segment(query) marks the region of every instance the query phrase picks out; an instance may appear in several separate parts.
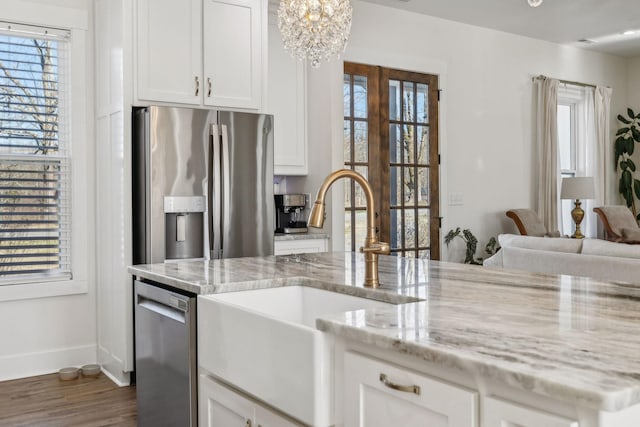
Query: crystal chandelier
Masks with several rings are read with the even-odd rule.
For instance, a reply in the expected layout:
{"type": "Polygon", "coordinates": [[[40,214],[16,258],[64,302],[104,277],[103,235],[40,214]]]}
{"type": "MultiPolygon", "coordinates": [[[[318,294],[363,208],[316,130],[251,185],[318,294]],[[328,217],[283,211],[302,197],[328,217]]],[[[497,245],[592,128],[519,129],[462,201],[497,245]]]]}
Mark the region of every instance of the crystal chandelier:
{"type": "Polygon", "coordinates": [[[308,59],[312,67],[317,68],[322,60],[326,60],[333,56],[337,56],[344,51],[351,27],[352,8],[348,0],[281,0],[278,11],[278,26],[283,39],[285,49],[293,56],[302,59],[308,59]]]}

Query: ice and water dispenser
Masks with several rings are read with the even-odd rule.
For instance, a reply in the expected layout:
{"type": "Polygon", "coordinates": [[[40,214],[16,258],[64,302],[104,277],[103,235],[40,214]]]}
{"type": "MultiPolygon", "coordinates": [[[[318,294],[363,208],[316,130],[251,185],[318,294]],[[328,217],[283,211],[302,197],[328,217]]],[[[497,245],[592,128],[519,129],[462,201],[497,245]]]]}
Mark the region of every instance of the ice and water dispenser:
{"type": "Polygon", "coordinates": [[[165,228],[165,258],[167,261],[183,259],[191,259],[204,258],[204,242],[205,200],[205,196],[166,196],[164,200],[165,228]]]}

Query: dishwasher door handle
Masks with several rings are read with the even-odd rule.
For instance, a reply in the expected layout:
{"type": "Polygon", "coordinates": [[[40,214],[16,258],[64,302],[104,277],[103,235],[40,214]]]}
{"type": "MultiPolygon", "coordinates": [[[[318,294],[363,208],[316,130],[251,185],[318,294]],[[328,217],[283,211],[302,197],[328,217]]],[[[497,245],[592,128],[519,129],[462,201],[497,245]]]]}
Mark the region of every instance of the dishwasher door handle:
{"type": "Polygon", "coordinates": [[[187,321],[186,316],[186,310],[182,310],[178,308],[167,305],[151,299],[145,297],[141,295],[138,295],[137,305],[152,312],[156,313],[164,317],[170,318],[183,324],[186,324],[187,321]]]}

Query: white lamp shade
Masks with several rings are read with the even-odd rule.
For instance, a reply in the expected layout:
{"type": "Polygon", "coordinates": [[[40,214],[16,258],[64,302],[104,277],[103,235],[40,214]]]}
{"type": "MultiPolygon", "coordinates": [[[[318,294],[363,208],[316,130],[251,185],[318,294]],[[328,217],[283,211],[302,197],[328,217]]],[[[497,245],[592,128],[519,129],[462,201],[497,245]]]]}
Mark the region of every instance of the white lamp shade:
{"type": "Polygon", "coordinates": [[[567,177],[562,179],[561,195],[561,199],[591,199],[595,198],[595,191],[593,177],[567,177]]]}

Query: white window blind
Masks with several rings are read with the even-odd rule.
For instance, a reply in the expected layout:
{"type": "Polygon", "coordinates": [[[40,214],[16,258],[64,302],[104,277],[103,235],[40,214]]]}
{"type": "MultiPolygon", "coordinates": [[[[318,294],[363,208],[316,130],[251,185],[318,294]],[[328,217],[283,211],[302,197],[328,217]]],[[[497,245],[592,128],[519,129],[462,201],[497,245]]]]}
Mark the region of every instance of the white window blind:
{"type": "Polygon", "coordinates": [[[68,72],[69,31],[19,25],[0,22],[0,284],[71,278],[71,191],[70,150],[68,126],[69,109],[67,92],[68,72]]]}

